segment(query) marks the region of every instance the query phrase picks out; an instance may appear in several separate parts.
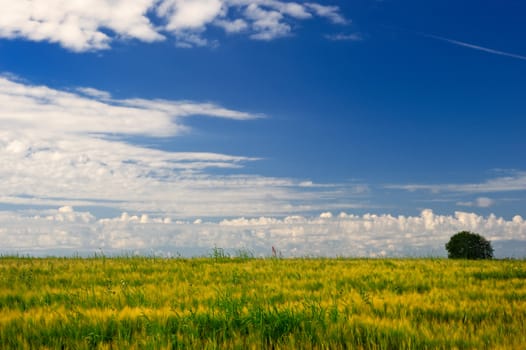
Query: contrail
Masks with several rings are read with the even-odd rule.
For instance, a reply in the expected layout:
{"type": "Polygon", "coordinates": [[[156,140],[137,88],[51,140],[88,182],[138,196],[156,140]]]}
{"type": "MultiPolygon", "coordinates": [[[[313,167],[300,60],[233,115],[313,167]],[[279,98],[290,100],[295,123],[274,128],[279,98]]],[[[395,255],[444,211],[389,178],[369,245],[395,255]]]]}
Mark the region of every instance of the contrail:
{"type": "Polygon", "coordinates": [[[450,43],[456,45],[473,49],[497,55],[505,56],[522,60],[526,60],[526,56],[519,55],[492,49],[464,42],[430,34],[420,33],[422,36],[450,43]]]}

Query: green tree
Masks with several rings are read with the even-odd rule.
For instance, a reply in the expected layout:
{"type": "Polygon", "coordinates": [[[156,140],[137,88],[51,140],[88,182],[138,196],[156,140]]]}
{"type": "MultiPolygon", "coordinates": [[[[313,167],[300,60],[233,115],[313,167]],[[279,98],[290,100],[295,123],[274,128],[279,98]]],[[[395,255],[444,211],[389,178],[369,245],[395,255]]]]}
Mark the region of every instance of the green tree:
{"type": "Polygon", "coordinates": [[[489,259],[493,258],[493,249],[490,242],[482,236],[478,234],[467,231],[461,231],[452,236],[449,241],[445,246],[445,247],[448,252],[448,257],[456,259],[489,259]]]}

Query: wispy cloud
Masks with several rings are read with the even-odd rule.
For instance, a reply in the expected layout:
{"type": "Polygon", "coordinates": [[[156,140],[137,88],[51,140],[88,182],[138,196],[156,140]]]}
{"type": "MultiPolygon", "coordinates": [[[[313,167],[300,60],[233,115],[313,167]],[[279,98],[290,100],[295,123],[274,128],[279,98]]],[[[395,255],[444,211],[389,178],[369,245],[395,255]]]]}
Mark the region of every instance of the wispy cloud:
{"type": "Polygon", "coordinates": [[[213,45],[218,41],[207,37],[206,32],[210,26],[223,28],[227,33],[245,33],[254,39],[271,40],[289,35],[292,31],[291,21],[306,20],[317,17],[323,17],[336,24],[344,24],[348,22],[341,13],[339,7],[310,3],[300,3],[278,0],[138,0],[129,1],[97,0],[81,2],[54,0],[34,0],[32,1],[3,1],[0,19],[0,38],[22,38],[33,41],[46,41],[59,44],[72,51],[79,52],[109,49],[114,40],[138,40],[144,42],[154,42],[173,37],[178,47],[189,47],[213,45]]]}
{"type": "Polygon", "coordinates": [[[83,88],[77,89],[81,94],[53,89],[43,86],[34,86],[22,83],[7,77],[0,76],[0,119],[4,130],[15,129],[27,129],[32,128],[36,130],[72,133],[97,133],[160,136],[174,136],[185,130],[180,118],[191,115],[200,115],[212,117],[242,120],[255,119],[262,116],[225,108],[209,103],[198,103],[187,101],[177,101],[130,99],[113,100],[109,93],[90,88],[83,88]]]}
{"type": "Polygon", "coordinates": [[[526,56],[516,54],[497,50],[473,44],[452,39],[440,36],[433,35],[429,34],[421,33],[422,36],[438,40],[459,46],[481,51],[492,54],[509,57],[522,60],[526,60],[526,56]]]}
{"type": "Polygon", "coordinates": [[[473,201],[461,202],[457,202],[457,205],[462,206],[471,207],[486,208],[490,207],[496,203],[493,199],[486,197],[478,197],[473,201]]]}
{"type": "MultiPolygon", "coordinates": [[[[180,101],[133,99],[113,99],[109,93],[91,88],[79,88],[66,91],[43,86],[34,86],[12,78],[0,77],[0,161],[0,202],[4,205],[59,206],[70,205],[111,207],[117,210],[170,213],[178,217],[202,216],[207,217],[229,217],[239,215],[279,215],[317,210],[322,207],[333,208],[354,192],[351,185],[346,188],[319,186],[304,179],[275,178],[256,175],[243,175],[242,170],[246,163],[258,161],[255,157],[207,152],[172,152],[127,142],[126,138],[140,136],[149,140],[161,137],[174,137],[191,131],[185,124],[186,119],[196,115],[237,120],[241,122],[259,118],[260,115],[227,108],[215,104],[180,101]],[[217,175],[217,169],[222,169],[222,175],[217,175]]],[[[341,209],[359,204],[346,202],[338,205],[341,209]]]]}
{"type": "Polygon", "coordinates": [[[360,41],[364,40],[362,35],[358,33],[354,33],[348,34],[338,33],[340,34],[335,34],[325,35],[326,39],[334,41],[360,41]]]}
{"type": "Polygon", "coordinates": [[[391,189],[398,189],[410,191],[417,191],[421,190],[430,191],[434,193],[445,192],[468,193],[492,193],[501,192],[522,191],[526,191],[526,172],[517,171],[509,176],[498,177],[479,183],[453,184],[405,184],[401,185],[397,184],[386,185],[385,187],[391,189]]]}

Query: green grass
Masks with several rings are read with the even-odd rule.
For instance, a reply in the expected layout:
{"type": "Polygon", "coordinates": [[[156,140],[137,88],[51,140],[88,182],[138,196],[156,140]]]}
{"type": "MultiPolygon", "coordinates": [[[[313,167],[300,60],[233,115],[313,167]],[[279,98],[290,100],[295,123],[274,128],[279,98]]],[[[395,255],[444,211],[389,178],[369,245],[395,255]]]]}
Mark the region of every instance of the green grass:
{"type": "Polygon", "coordinates": [[[221,249],[215,249],[209,258],[183,259],[164,259],[143,257],[95,258],[85,259],[0,257],[0,349],[219,349],[521,349],[526,348],[526,261],[474,261],[431,259],[255,259],[247,253],[231,260],[221,249]]]}

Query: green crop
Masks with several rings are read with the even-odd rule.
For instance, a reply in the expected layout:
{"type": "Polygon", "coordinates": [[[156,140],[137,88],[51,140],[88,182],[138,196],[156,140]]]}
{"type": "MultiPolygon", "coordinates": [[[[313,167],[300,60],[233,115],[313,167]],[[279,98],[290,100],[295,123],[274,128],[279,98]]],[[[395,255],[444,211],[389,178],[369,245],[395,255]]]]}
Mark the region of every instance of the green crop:
{"type": "Polygon", "coordinates": [[[256,259],[247,254],[232,259],[217,248],[209,258],[182,259],[163,259],[148,257],[48,258],[0,257],[0,349],[272,349],[526,349],[526,261],[474,261],[430,259],[256,259]]]}

